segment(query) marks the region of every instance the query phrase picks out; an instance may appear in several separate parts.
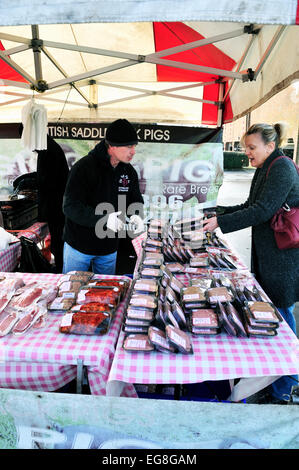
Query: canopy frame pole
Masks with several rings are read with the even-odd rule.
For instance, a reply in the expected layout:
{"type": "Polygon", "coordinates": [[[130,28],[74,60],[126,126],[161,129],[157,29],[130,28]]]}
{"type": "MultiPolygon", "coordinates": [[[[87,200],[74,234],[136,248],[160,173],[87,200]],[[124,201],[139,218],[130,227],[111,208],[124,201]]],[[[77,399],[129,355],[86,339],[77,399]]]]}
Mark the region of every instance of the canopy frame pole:
{"type": "Polygon", "coordinates": [[[29,49],[30,47],[29,45],[23,44],[10,49],[4,50],[2,51],[4,55],[9,56],[10,56],[17,53],[22,52],[29,49]]]}
{"type": "Polygon", "coordinates": [[[36,24],[31,26],[32,34],[32,47],[34,59],[34,63],[35,71],[36,82],[38,83],[43,80],[42,70],[41,59],[41,49],[40,47],[42,42],[40,41],[39,34],[39,28],[36,24]]]}
{"type": "Polygon", "coordinates": [[[0,107],[3,106],[4,106],[17,103],[23,101],[24,101],[31,98],[31,96],[27,96],[26,98],[24,97],[9,101],[5,102],[0,102],[0,107]]]}
{"type": "Polygon", "coordinates": [[[200,102],[208,104],[218,105],[220,103],[217,101],[207,100],[199,98],[191,97],[186,96],[182,95],[173,94],[161,91],[160,91],[155,94],[157,94],[168,97],[173,98],[181,99],[186,100],[200,102]]]}
{"type": "Polygon", "coordinates": [[[200,102],[206,103],[208,104],[219,105],[219,102],[209,100],[205,100],[200,98],[191,97],[180,95],[170,93],[170,92],[180,90],[198,87],[199,86],[205,86],[211,84],[219,83],[219,80],[215,80],[210,82],[204,83],[204,82],[187,85],[160,90],[148,90],[135,87],[131,87],[123,85],[113,84],[104,82],[100,82],[100,86],[106,86],[114,88],[124,89],[132,91],[139,91],[141,94],[128,97],[121,98],[114,100],[110,100],[106,102],[101,103],[101,106],[114,103],[122,102],[127,100],[131,100],[136,98],[140,98],[153,95],[158,95],[167,96],[167,97],[200,102]]]}
{"type": "Polygon", "coordinates": [[[86,46],[75,45],[66,43],[55,42],[46,40],[43,41],[44,46],[48,47],[74,51],[86,53],[106,56],[118,58],[122,59],[133,60],[138,62],[138,54],[125,53],[125,52],[109,50],[97,48],[86,46]]]}
{"type": "Polygon", "coordinates": [[[224,103],[223,99],[224,91],[224,83],[220,82],[222,83],[219,83],[219,91],[218,98],[219,102],[217,116],[217,127],[222,127],[223,121],[223,107],[224,103]]]}
{"type": "Polygon", "coordinates": [[[129,60],[119,63],[115,64],[105,67],[86,72],[83,73],[75,76],[59,80],[53,82],[48,84],[48,89],[50,89],[58,87],[65,84],[76,82],[83,79],[87,78],[91,78],[95,76],[99,75],[130,66],[134,65],[137,63],[134,61],[129,60]]]}
{"type": "Polygon", "coordinates": [[[21,43],[26,44],[29,46],[30,46],[32,41],[31,39],[5,33],[4,33],[0,31],[0,39],[8,40],[8,41],[21,43]]]}
{"type": "Polygon", "coordinates": [[[0,51],[0,58],[5,62],[14,70],[29,82],[31,83],[34,88],[36,86],[36,82],[34,78],[24,70],[17,64],[11,59],[4,54],[3,54],[1,50],[0,51]]]}
{"type": "Polygon", "coordinates": [[[244,76],[246,76],[246,73],[242,73],[210,67],[203,66],[170,60],[157,58],[153,57],[149,57],[145,56],[145,62],[168,66],[183,69],[195,71],[223,76],[229,77],[237,79],[244,81],[244,76]]]}
{"type": "Polygon", "coordinates": [[[282,25],[277,28],[277,29],[274,35],[261,59],[255,70],[254,75],[254,77],[255,81],[261,71],[265,63],[269,57],[272,51],[281,37],[286,28],[286,25],[282,25]]]}
{"type": "Polygon", "coordinates": [[[196,87],[212,85],[213,84],[219,83],[219,81],[220,80],[216,79],[209,82],[200,82],[188,85],[178,86],[180,87],[175,87],[163,90],[164,91],[174,91],[187,89],[196,87]]]}
{"type": "MultiPolygon", "coordinates": [[[[13,100],[0,103],[0,106],[13,104],[22,101],[28,100],[32,98],[32,95],[26,95],[9,92],[0,92],[0,94],[10,95],[15,96],[20,96],[20,98],[13,100]]],[[[63,103],[66,101],[61,99],[55,98],[49,98],[47,93],[44,95],[38,95],[35,99],[42,100],[46,100],[52,102],[63,103]]],[[[76,102],[72,101],[68,101],[69,104],[76,106],[86,107],[87,105],[84,103],[76,102]]]]}
{"type": "Polygon", "coordinates": [[[183,52],[195,48],[200,47],[229,39],[240,36],[244,34],[244,27],[239,29],[231,32],[225,33],[208,38],[206,38],[177,46],[153,53],[146,56],[147,58],[151,58],[155,57],[159,58],[165,56],[173,55],[177,53],[183,52]]]}
{"type": "Polygon", "coordinates": [[[17,82],[12,80],[6,79],[0,79],[0,85],[4,85],[17,87],[20,88],[31,89],[31,85],[27,83],[23,82],[17,82]]]}
{"type": "MultiPolygon", "coordinates": [[[[68,76],[66,72],[64,70],[58,63],[54,57],[52,55],[46,48],[42,47],[42,51],[46,56],[60,72],[65,78],[68,78],[68,76]]],[[[88,104],[90,107],[94,107],[98,104],[96,103],[94,103],[88,99],[88,98],[74,83],[70,85],[81,95],[81,96],[88,104]]]]}
{"type": "MultiPolygon", "coordinates": [[[[255,40],[255,36],[252,36],[249,42],[248,43],[246,48],[236,68],[236,71],[239,71],[245,60],[251,48],[251,47],[255,40]]],[[[231,90],[235,82],[235,78],[234,80],[233,78],[227,89],[222,100],[225,101],[231,90]]]]}

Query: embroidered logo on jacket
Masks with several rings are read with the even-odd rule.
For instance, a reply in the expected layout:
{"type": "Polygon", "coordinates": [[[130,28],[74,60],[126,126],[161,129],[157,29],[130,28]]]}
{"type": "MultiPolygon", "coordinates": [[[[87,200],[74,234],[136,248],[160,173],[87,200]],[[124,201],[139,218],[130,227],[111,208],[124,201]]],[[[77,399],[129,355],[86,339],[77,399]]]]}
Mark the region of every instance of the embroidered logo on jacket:
{"type": "Polygon", "coordinates": [[[129,185],[130,181],[128,175],[121,175],[119,181],[119,189],[118,187],[119,192],[128,192],[129,188],[129,185]]]}

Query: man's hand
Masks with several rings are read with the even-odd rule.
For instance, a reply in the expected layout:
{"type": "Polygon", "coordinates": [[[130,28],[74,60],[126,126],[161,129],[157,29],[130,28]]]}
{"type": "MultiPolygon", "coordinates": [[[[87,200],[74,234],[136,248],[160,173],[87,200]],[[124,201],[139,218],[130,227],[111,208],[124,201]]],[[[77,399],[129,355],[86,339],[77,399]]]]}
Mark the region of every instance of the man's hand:
{"type": "Polygon", "coordinates": [[[132,215],[129,220],[130,224],[134,224],[136,227],[134,231],[132,232],[135,234],[140,233],[145,231],[145,226],[144,222],[140,216],[136,215],[132,215]]]}
{"type": "Polygon", "coordinates": [[[124,224],[123,223],[118,217],[121,213],[121,211],[117,211],[119,212],[114,212],[110,214],[109,214],[107,222],[107,227],[111,230],[115,232],[116,232],[120,231],[123,227],[124,224]]]}

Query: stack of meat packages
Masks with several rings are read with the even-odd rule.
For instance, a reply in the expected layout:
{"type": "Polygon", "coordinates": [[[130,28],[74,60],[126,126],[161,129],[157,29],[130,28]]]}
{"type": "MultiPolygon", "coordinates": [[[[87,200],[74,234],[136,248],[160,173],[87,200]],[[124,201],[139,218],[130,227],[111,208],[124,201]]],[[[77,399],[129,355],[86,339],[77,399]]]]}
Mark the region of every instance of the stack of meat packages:
{"type": "Polygon", "coordinates": [[[57,287],[45,283],[33,282],[26,285],[22,279],[9,278],[5,278],[0,281],[0,336],[4,336],[10,333],[17,335],[25,334],[29,329],[43,326],[48,311],[47,306],[57,296],[57,287]]]}
{"type": "Polygon", "coordinates": [[[66,274],[61,278],[58,284],[58,295],[48,308],[52,311],[63,311],[64,313],[59,329],[61,333],[83,335],[102,335],[107,333],[109,329],[116,310],[123,299],[126,293],[130,281],[115,277],[108,279],[97,279],[93,273],[75,271],[66,274]]]}
{"type": "Polygon", "coordinates": [[[156,350],[161,352],[190,354],[194,353],[191,338],[203,336],[210,337],[223,333],[229,336],[240,337],[271,337],[276,335],[282,319],[278,311],[255,285],[245,286],[249,279],[243,269],[237,276],[239,263],[216,235],[201,234],[200,219],[188,220],[171,225],[159,220],[150,221],[147,236],[143,243],[143,250],[139,264],[135,270],[135,278],[132,284],[123,325],[124,337],[123,348],[128,351],[139,351],[148,352],[156,350]],[[184,237],[190,237],[190,233],[185,231],[185,223],[192,224],[192,228],[198,240],[192,239],[192,243],[185,243],[184,237]]]}
{"type": "Polygon", "coordinates": [[[187,329],[186,319],[179,303],[180,293],[183,285],[164,264],[163,243],[161,239],[165,224],[152,220],[149,229],[150,236],[145,242],[143,254],[130,292],[125,319],[123,325],[125,336],[123,343],[123,348],[128,351],[140,351],[147,352],[155,350],[167,353],[173,352],[185,354],[192,354],[193,350],[191,341],[187,329]]]}

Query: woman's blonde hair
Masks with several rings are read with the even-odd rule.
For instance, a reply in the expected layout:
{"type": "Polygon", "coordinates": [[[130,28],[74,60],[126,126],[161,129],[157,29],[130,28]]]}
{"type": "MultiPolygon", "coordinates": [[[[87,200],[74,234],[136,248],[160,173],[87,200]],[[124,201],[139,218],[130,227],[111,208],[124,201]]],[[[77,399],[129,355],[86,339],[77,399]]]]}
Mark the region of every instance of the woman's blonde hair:
{"type": "Polygon", "coordinates": [[[280,147],[286,138],[287,132],[289,125],[284,122],[279,122],[274,125],[263,123],[254,124],[246,131],[241,140],[242,145],[244,145],[244,141],[247,136],[257,133],[259,133],[264,143],[267,144],[274,141],[276,148],[280,147]]]}

